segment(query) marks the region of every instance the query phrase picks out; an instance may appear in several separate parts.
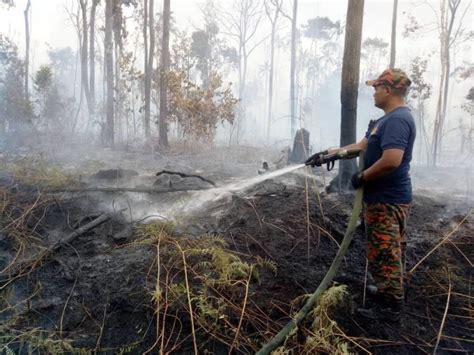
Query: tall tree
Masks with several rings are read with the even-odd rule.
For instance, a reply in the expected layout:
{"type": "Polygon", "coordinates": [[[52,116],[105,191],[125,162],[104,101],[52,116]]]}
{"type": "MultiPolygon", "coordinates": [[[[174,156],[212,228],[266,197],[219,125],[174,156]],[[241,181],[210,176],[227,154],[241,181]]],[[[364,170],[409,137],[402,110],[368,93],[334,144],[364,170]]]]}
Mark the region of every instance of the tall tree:
{"type": "Polygon", "coordinates": [[[160,69],[161,69],[160,94],[160,103],[159,126],[159,143],[161,146],[168,147],[168,106],[168,75],[170,63],[169,38],[170,38],[170,19],[171,15],[170,4],[170,0],[164,0],[163,15],[163,24],[162,45],[160,69]]]}
{"type": "Polygon", "coordinates": [[[238,95],[240,100],[238,107],[238,118],[235,124],[237,133],[236,141],[238,141],[245,128],[245,121],[246,99],[245,95],[246,91],[248,64],[249,57],[252,53],[263,41],[264,39],[254,42],[262,16],[261,5],[261,1],[251,0],[234,0],[229,11],[221,10],[221,24],[224,29],[224,33],[230,36],[236,41],[238,48],[238,59],[239,89],[238,95]]]}
{"type": "MultiPolygon", "coordinates": [[[[364,0],[352,0],[348,2],[348,8],[346,16],[346,23],[344,49],[343,60],[341,86],[341,116],[340,145],[343,146],[350,144],[355,143],[356,139],[357,109],[357,105],[359,77],[362,36],[363,13],[364,7],[364,0]]],[[[338,178],[339,186],[339,190],[348,188],[351,175],[356,169],[355,161],[350,160],[341,160],[339,164],[339,174],[338,178]]]]}
{"type": "Polygon", "coordinates": [[[396,36],[397,18],[398,0],[394,0],[393,5],[392,24],[391,33],[391,37],[390,58],[389,68],[394,68],[395,64],[396,50],[396,36]]]}
{"type": "Polygon", "coordinates": [[[80,5],[82,20],[82,32],[81,55],[81,78],[82,88],[87,104],[89,115],[92,115],[93,109],[90,92],[89,83],[88,67],[89,49],[89,27],[87,17],[87,10],[88,0],[79,0],[80,5]]]}
{"type": "MultiPolygon", "coordinates": [[[[151,112],[151,84],[153,72],[153,67],[155,44],[154,14],[154,0],[148,0],[148,21],[144,22],[148,24],[148,28],[149,40],[147,52],[148,56],[145,60],[145,134],[146,138],[150,138],[151,136],[150,118],[151,112]]],[[[145,1],[145,7],[147,2],[145,1]]],[[[143,30],[146,31],[146,28],[143,30]]]]}
{"type": "Polygon", "coordinates": [[[293,0],[292,30],[291,35],[291,52],[290,75],[290,103],[291,107],[290,114],[290,129],[291,137],[295,137],[294,136],[296,132],[297,122],[297,114],[296,110],[297,106],[296,70],[297,34],[297,18],[298,0],[293,0]]]}
{"type": "Polygon", "coordinates": [[[91,104],[92,114],[95,110],[96,101],[95,86],[95,29],[96,11],[100,0],[92,0],[92,3],[90,13],[90,24],[89,29],[90,33],[89,40],[89,87],[91,104]]]}
{"type": "Polygon", "coordinates": [[[272,111],[273,105],[273,95],[274,73],[275,42],[275,38],[276,34],[277,24],[279,16],[282,10],[283,0],[265,0],[264,3],[265,7],[265,11],[271,25],[270,52],[270,62],[268,80],[268,101],[267,120],[267,124],[266,131],[267,141],[270,137],[270,131],[273,113],[272,111]]]}
{"type": "Polygon", "coordinates": [[[104,50],[105,69],[106,91],[106,117],[104,137],[105,139],[105,145],[109,147],[114,147],[114,69],[113,46],[113,31],[114,13],[113,15],[114,7],[114,0],[106,0],[105,9],[105,27],[104,50]]]}
{"type": "Polygon", "coordinates": [[[437,105],[436,114],[433,131],[433,165],[437,165],[438,157],[440,152],[443,135],[443,130],[446,116],[451,67],[450,56],[450,52],[460,32],[461,26],[461,20],[457,30],[453,32],[456,15],[462,0],[440,0],[440,13],[438,26],[440,37],[440,59],[441,63],[440,82],[437,105]]]}
{"type": "Polygon", "coordinates": [[[32,1],[28,0],[24,11],[25,31],[25,38],[26,42],[25,53],[25,71],[24,80],[25,100],[29,102],[29,63],[30,41],[30,22],[31,6],[31,2],[32,1]]]}

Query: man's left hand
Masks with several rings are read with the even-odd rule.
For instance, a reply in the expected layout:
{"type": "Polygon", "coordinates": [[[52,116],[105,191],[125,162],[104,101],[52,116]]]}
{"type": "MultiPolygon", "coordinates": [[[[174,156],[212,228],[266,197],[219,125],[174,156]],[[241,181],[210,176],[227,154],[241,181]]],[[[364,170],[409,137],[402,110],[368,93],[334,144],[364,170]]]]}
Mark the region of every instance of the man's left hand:
{"type": "Polygon", "coordinates": [[[363,177],[363,172],[361,171],[359,172],[354,174],[351,178],[351,182],[354,189],[357,189],[363,186],[364,182],[363,177]]]}

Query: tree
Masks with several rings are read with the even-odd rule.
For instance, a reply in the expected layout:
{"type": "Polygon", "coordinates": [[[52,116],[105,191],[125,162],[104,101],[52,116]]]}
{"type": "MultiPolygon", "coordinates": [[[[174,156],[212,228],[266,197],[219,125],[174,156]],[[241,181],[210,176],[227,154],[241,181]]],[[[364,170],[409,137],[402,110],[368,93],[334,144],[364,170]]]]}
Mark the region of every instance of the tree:
{"type": "Polygon", "coordinates": [[[381,38],[375,37],[365,39],[362,45],[362,55],[367,61],[367,66],[365,76],[373,76],[380,72],[380,67],[381,59],[386,56],[389,44],[381,38]]]}
{"type": "Polygon", "coordinates": [[[106,91],[106,120],[104,130],[105,145],[114,148],[114,69],[113,46],[113,28],[114,16],[113,12],[114,6],[114,0],[106,0],[105,9],[105,28],[104,49],[105,69],[106,91]]]}
{"type": "MultiPolygon", "coordinates": [[[[462,133],[461,153],[463,153],[466,148],[471,155],[474,151],[474,90],[474,86],[469,89],[468,93],[465,98],[466,100],[461,106],[463,110],[469,114],[470,120],[467,124],[461,124],[462,133]]],[[[463,68],[460,76],[462,80],[471,79],[474,75],[474,65],[470,64],[467,68],[463,68]]]]}
{"type": "Polygon", "coordinates": [[[238,48],[238,75],[239,79],[238,92],[239,101],[238,108],[238,117],[234,126],[236,130],[236,140],[238,141],[245,128],[245,111],[246,107],[245,96],[245,92],[247,81],[248,60],[253,51],[262,43],[265,38],[261,40],[254,41],[257,34],[258,26],[262,18],[261,1],[253,0],[234,0],[229,11],[221,9],[221,24],[224,30],[224,33],[234,39],[238,48]]]}
{"type": "MultiPolygon", "coordinates": [[[[17,46],[7,37],[0,34],[0,134],[4,134],[7,132],[18,132],[23,129],[30,121],[33,116],[31,102],[25,99],[24,81],[25,69],[23,61],[19,58],[17,46]]],[[[9,133],[6,137],[12,136],[9,133]]]]}
{"type": "Polygon", "coordinates": [[[25,50],[25,73],[24,77],[25,83],[24,82],[25,96],[25,100],[29,102],[29,63],[30,41],[30,24],[31,6],[31,2],[32,1],[28,0],[24,11],[25,29],[25,39],[26,43],[25,50]]]}
{"type": "Polygon", "coordinates": [[[298,0],[293,0],[293,14],[291,18],[292,25],[291,38],[291,52],[290,75],[290,134],[293,138],[296,132],[297,120],[297,115],[296,111],[297,103],[296,80],[296,55],[297,49],[296,50],[297,41],[297,18],[298,0]]]}
{"type": "Polygon", "coordinates": [[[100,0],[92,0],[92,3],[90,13],[90,24],[89,29],[90,33],[89,38],[89,88],[91,104],[92,113],[95,113],[96,98],[95,87],[95,31],[96,11],[100,0]]]}
{"type": "Polygon", "coordinates": [[[0,5],[3,4],[7,6],[8,7],[13,7],[14,5],[14,4],[13,0],[1,0],[0,5]]]}
{"type": "Polygon", "coordinates": [[[167,84],[170,61],[169,40],[170,34],[170,19],[171,15],[170,4],[170,0],[164,0],[163,15],[163,25],[162,46],[160,68],[161,72],[160,89],[160,102],[159,125],[159,144],[164,147],[168,147],[169,144],[168,139],[168,102],[167,98],[168,92],[168,82],[167,84]]]}
{"type": "Polygon", "coordinates": [[[390,68],[394,68],[395,64],[396,50],[396,36],[397,20],[397,16],[398,0],[392,0],[394,1],[393,6],[392,21],[391,36],[390,57],[390,61],[389,66],[390,68]]]}
{"type": "Polygon", "coordinates": [[[42,65],[34,75],[33,82],[37,98],[35,102],[38,107],[38,118],[39,126],[43,126],[46,132],[53,130],[57,133],[63,133],[67,123],[65,119],[66,115],[66,107],[67,105],[64,99],[60,94],[56,82],[52,68],[47,65],[42,65]]]}
{"type": "Polygon", "coordinates": [[[238,101],[233,95],[230,85],[224,87],[222,79],[217,73],[211,74],[207,87],[202,87],[191,82],[188,77],[186,71],[176,72],[171,70],[168,75],[169,91],[169,118],[179,124],[182,130],[182,134],[184,138],[191,138],[195,140],[202,140],[211,143],[214,137],[218,123],[222,123],[227,122],[232,124],[234,120],[235,107],[238,101]]]}
{"type": "Polygon", "coordinates": [[[432,86],[425,80],[425,76],[428,65],[428,59],[424,60],[417,56],[412,61],[410,64],[410,76],[412,83],[410,89],[409,100],[413,100],[416,114],[418,119],[417,125],[418,129],[417,140],[420,161],[424,151],[426,154],[426,160],[429,164],[431,153],[431,144],[427,133],[426,120],[425,101],[431,96],[432,90],[432,86]]]}
{"type": "Polygon", "coordinates": [[[435,121],[433,131],[433,165],[436,166],[440,154],[443,135],[443,130],[446,118],[450,77],[451,64],[450,59],[450,52],[457,39],[459,39],[461,32],[462,20],[469,6],[466,9],[459,22],[458,28],[454,30],[454,25],[461,0],[440,0],[440,10],[438,26],[440,42],[440,59],[441,63],[440,80],[435,121]]]}
{"type": "Polygon", "coordinates": [[[267,141],[270,137],[270,131],[273,113],[272,111],[273,107],[273,95],[274,73],[275,42],[276,31],[278,19],[282,12],[283,0],[264,0],[265,11],[266,15],[271,25],[270,52],[270,60],[268,80],[268,101],[267,120],[267,124],[266,131],[267,141]]]}
{"type": "MultiPolygon", "coordinates": [[[[306,85],[306,92],[303,101],[302,110],[307,118],[312,116],[315,111],[317,99],[316,88],[328,77],[332,77],[335,70],[341,70],[338,67],[338,58],[341,56],[337,54],[338,48],[337,40],[342,31],[340,21],[333,21],[327,17],[317,17],[309,19],[302,27],[304,37],[310,39],[310,45],[309,49],[304,49],[304,42],[302,42],[299,58],[299,62],[297,66],[300,71],[305,71],[306,85]]],[[[312,119],[309,123],[315,123],[312,119]]]]}
{"type": "MultiPolygon", "coordinates": [[[[145,60],[145,134],[146,138],[150,138],[151,136],[150,118],[151,94],[151,83],[152,79],[153,67],[155,44],[154,17],[154,0],[148,0],[149,7],[147,12],[148,16],[148,21],[145,21],[145,27],[147,22],[148,24],[149,42],[147,48],[148,56],[145,60]]],[[[146,7],[146,0],[145,5],[146,7]]]]}
{"type": "MultiPolygon", "coordinates": [[[[340,145],[343,146],[357,142],[356,141],[357,107],[361,50],[364,0],[353,0],[348,2],[348,8],[346,18],[346,23],[344,49],[343,60],[341,86],[341,118],[340,145]]],[[[350,160],[341,160],[339,164],[339,173],[338,177],[339,189],[348,189],[352,173],[356,170],[355,162],[350,160]]]]}
{"type": "Polygon", "coordinates": [[[88,68],[89,52],[89,29],[87,17],[88,9],[87,10],[88,0],[79,0],[80,7],[81,11],[82,25],[82,36],[81,34],[82,41],[80,45],[81,51],[81,84],[83,93],[86,99],[89,115],[92,115],[93,109],[90,91],[89,82],[88,68]]]}

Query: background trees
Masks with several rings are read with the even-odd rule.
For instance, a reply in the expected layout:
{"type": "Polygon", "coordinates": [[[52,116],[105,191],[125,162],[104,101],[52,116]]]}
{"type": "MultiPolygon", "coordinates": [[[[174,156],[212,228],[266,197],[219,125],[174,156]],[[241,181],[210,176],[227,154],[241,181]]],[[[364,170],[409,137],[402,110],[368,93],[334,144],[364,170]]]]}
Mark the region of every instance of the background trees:
{"type": "MultiPolygon", "coordinates": [[[[20,89],[24,97],[21,101],[10,99],[1,109],[18,107],[19,111],[2,119],[3,130],[8,130],[14,120],[33,122],[40,133],[50,131],[41,121],[46,118],[40,107],[43,103],[33,81],[43,65],[51,69],[56,89],[65,112],[57,125],[72,138],[91,137],[98,143],[116,147],[145,144],[165,149],[168,143],[182,139],[203,139],[189,132],[191,125],[185,121],[183,109],[172,107],[171,96],[187,98],[177,102],[201,102],[206,95],[215,94],[213,105],[218,105],[220,92],[229,89],[236,109],[232,119],[216,119],[216,114],[201,125],[215,128],[208,130],[219,141],[232,144],[261,142],[287,144],[300,124],[311,132],[313,151],[335,145],[338,138],[359,137],[369,119],[377,117],[380,112],[373,108],[372,91],[361,84],[368,78],[378,75],[394,57],[395,45],[405,54],[398,56],[396,65],[412,73],[414,84],[409,98],[419,127],[418,145],[415,155],[418,162],[437,164],[440,157],[451,149],[455,133],[462,134],[468,147],[470,121],[468,80],[462,78],[472,61],[466,55],[467,42],[473,35],[465,26],[473,8],[468,2],[457,0],[438,0],[418,5],[396,1],[386,4],[383,24],[374,20],[375,12],[372,4],[366,8],[361,50],[360,77],[355,79],[354,62],[359,54],[357,47],[343,57],[344,38],[347,45],[357,45],[351,25],[359,15],[355,12],[330,13],[318,3],[286,2],[279,0],[239,1],[206,0],[198,5],[189,24],[180,14],[184,5],[169,1],[169,22],[166,2],[152,0],[75,0],[67,3],[67,15],[78,36],[65,47],[46,46],[35,39],[36,30],[27,28],[41,8],[35,1],[2,1],[1,13],[6,14],[16,11],[19,15],[21,40],[15,39],[20,48],[16,55],[16,64],[24,68],[4,66],[1,76],[14,82],[7,87],[2,81],[3,102],[20,89]],[[179,95],[164,86],[170,78],[179,82],[179,95]],[[403,40],[396,42],[396,27],[405,29],[403,40]],[[222,82],[218,89],[209,87],[217,78],[222,82]],[[29,31],[32,35],[32,48],[26,50],[29,31]],[[30,107],[28,119],[19,106],[30,107]],[[336,102],[342,84],[341,103],[336,102]],[[357,108],[359,120],[357,124],[353,115],[357,108]],[[424,44],[429,38],[430,46],[424,44]],[[360,97],[356,92],[360,86],[360,97]]],[[[58,121],[58,117],[50,117],[47,124],[58,121]]],[[[193,120],[200,115],[187,113],[193,120]]],[[[201,111],[206,105],[194,104],[201,111]]]]}

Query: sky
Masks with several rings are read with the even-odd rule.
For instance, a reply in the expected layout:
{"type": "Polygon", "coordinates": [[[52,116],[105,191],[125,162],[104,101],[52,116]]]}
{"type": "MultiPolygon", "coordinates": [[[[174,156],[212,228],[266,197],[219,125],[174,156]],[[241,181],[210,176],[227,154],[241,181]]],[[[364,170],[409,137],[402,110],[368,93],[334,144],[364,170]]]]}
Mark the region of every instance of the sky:
{"type": "MultiPolygon", "coordinates": [[[[76,38],[75,30],[68,19],[67,8],[71,8],[72,4],[79,0],[31,0],[32,12],[32,45],[34,61],[46,61],[46,45],[56,47],[75,46],[76,38]]],[[[392,0],[365,0],[363,37],[381,37],[389,41],[391,28],[392,0]]],[[[347,8],[347,0],[318,1],[312,0],[300,0],[299,4],[298,25],[304,24],[308,19],[318,16],[327,16],[332,19],[344,20],[347,8]]],[[[16,6],[8,10],[4,8],[0,8],[0,32],[6,34],[12,38],[23,48],[24,28],[23,13],[27,0],[15,0],[16,6]]],[[[171,0],[172,11],[180,28],[190,28],[199,26],[199,5],[203,0],[171,0]]],[[[416,13],[417,8],[423,7],[417,14],[418,19],[423,21],[423,12],[430,11],[424,6],[418,5],[416,1],[399,1],[399,22],[403,22],[404,18],[403,13],[409,11],[416,13]]],[[[433,41],[426,41],[418,44],[416,50],[429,48],[433,41]]],[[[285,0],[287,9],[291,8],[291,0],[285,0]]],[[[231,1],[225,0],[215,1],[224,5],[231,1]]],[[[156,1],[156,8],[161,8],[161,1],[156,1]]],[[[399,41],[400,51],[403,51],[403,41],[399,41]]],[[[437,1],[429,1],[436,7],[437,1]]],[[[473,20],[471,11],[471,20],[473,20]]]]}

